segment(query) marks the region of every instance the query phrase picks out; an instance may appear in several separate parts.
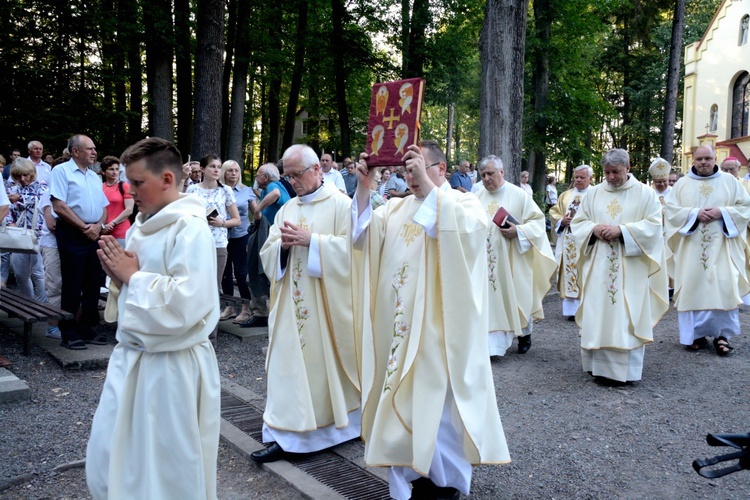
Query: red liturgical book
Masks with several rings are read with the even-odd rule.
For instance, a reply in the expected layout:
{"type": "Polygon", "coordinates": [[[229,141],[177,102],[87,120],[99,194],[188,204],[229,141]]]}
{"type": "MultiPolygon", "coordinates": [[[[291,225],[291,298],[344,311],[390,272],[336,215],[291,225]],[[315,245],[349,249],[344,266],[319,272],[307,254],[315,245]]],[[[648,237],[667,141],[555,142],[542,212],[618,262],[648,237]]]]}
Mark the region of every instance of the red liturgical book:
{"type": "Polygon", "coordinates": [[[518,225],[519,223],[504,207],[500,207],[493,218],[493,221],[498,227],[505,228],[511,227],[507,223],[509,222],[515,224],[513,225],[518,225]]]}
{"type": "Polygon", "coordinates": [[[406,153],[408,146],[419,144],[421,127],[420,120],[424,92],[425,80],[417,78],[374,84],[372,93],[366,150],[369,156],[367,162],[368,166],[388,166],[403,165],[402,157],[406,153]]]}

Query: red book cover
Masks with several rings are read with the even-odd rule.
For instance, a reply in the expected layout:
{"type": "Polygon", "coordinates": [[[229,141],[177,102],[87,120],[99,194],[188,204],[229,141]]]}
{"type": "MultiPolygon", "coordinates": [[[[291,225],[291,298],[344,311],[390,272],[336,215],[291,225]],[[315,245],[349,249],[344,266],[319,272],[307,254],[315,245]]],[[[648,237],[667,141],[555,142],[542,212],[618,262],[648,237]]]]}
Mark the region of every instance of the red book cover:
{"type": "Polygon", "coordinates": [[[511,227],[507,223],[509,222],[515,225],[519,224],[517,220],[503,207],[500,207],[493,218],[493,221],[498,227],[505,228],[511,227]]]}
{"type": "Polygon", "coordinates": [[[424,92],[425,80],[417,78],[380,83],[373,85],[371,102],[366,150],[369,156],[367,162],[368,166],[388,166],[403,165],[402,157],[406,153],[408,146],[419,144],[421,127],[420,120],[424,92]]]}

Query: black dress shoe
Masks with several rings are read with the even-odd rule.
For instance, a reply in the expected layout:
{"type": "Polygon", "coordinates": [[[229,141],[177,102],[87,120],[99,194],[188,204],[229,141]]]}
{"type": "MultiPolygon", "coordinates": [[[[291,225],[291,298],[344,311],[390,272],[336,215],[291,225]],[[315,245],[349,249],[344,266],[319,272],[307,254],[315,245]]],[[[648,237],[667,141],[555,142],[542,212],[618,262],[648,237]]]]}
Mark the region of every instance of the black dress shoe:
{"type": "Polygon", "coordinates": [[[268,321],[267,317],[257,317],[253,316],[248,320],[238,325],[243,328],[254,327],[264,327],[268,326],[268,321]]]}
{"type": "Polygon", "coordinates": [[[518,354],[525,354],[530,348],[532,343],[530,334],[526,336],[519,337],[518,346],[518,354]]]}
{"type": "Polygon", "coordinates": [[[277,461],[286,458],[286,453],[281,447],[278,443],[273,443],[265,449],[254,452],[250,455],[251,459],[257,463],[265,463],[277,461]]]}

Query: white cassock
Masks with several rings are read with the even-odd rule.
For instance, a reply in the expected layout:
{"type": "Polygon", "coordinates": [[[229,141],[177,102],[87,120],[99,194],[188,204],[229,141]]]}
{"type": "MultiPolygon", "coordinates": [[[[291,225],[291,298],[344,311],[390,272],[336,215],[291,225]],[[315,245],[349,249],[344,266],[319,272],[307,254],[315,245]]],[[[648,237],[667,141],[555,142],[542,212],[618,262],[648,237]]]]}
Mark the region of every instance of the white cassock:
{"type": "Polygon", "coordinates": [[[562,301],[563,316],[574,316],[580,306],[580,292],[577,267],[578,253],[570,227],[561,227],[561,219],[568,214],[576,215],[582,201],[589,189],[580,190],[573,188],[564,192],[559,196],[558,201],[549,211],[550,218],[553,230],[558,236],[555,253],[558,265],[558,274],[557,278],[558,288],[562,301]]]}
{"type": "Polygon", "coordinates": [[[673,254],[670,259],[670,271],[674,280],[674,302],[678,312],[681,343],[688,346],[701,337],[710,336],[714,337],[723,336],[729,338],[740,334],[738,307],[742,302],[742,297],[750,291],[746,260],[747,243],[745,237],[750,214],[750,197],[744,187],[731,175],[717,170],[712,176],[699,177],[692,170],[674,186],[667,199],[666,212],[666,224],[668,244],[673,254]],[[698,211],[707,207],[721,208],[721,219],[706,223],[697,220],[698,211]]]}
{"type": "Polygon", "coordinates": [[[100,402],[95,414],[86,455],[86,481],[94,498],[216,498],[216,466],[220,427],[220,377],[214,350],[208,338],[219,319],[219,302],[216,287],[216,256],[214,241],[205,218],[205,207],[200,198],[190,195],[183,195],[150,217],[140,213],[126,235],[126,249],[137,254],[140,268],[121,289],[111,286],[104,319],[118,322],[116,345],[110,358],[100,402]]]}
{"type": "Polygon", "coordinates": [[[551,286],[550,279],[557,266],[547,237],[544,215],[530,196],[522,189],[506,181],[501,187],[491,192],[482,187],[475,193],[488,217],[488,227],[486,241],[486,256],[488,268],[489,318],[489,355],[503,356],[515,338],[532,334],[534,319],[544,319],[542,300],[551,286]],[[502,206],[521,224],[516,225],[518,238],[512,240],[504,237],[492,219],[502,206]]]}
{"type": "Polygon", "coordinates": [[[440,487],[451,486],[468,495],[471,476],[471,464],[505,463],[510,460],[498,411],[487,346],[487,270],[484,246],[486,235],[486,216],[475,196],[453,190],[445,181],[423,200],[413,196],[391,200],[373,212],[369,205],[360,216],[355,199],[352,208],[352,218],[356,223],[352,237],[361,251],[357,289],[361,295],[357,303],[366,305],[361,315],[363,330],[362,381],[363,393],[362,437],[365,442],[365,463],[370,466],[390,466],[390,495],[399,499],[410,497],[410,481],[426,475],[440,487]]]}
{"type": "Polygon", "coordinates": [[[581,305],[575,318],[581,329],[581,352],[583,369],[593,375],[623,382],[641,380],[645,344],[653,342],[653,328],[668,309],[668,297],[666,264],[664,256],[660,204],[653,189],[641,183],[630,174],[622,186],[615,188],[606,182],[590,188],[571,224],[571,229],[579,254],[578,262],[579,282],[581,289],[581,305]],[[622,240],[610,242],[598,239],[592,233],[597,224],[618,225],[622,232],[622,240]]]}
{"type": "Polygon", "coordinates": [[[292,199],[279,210],[260,253],[265,272],[271,283],[271,310],[269,316],[269,344],[266,361],[267,381],[267,402],[264,414],[263,442],[277,442],[284,451],[302,453],[318,451],[358,437],[360,433],[360,386],[358,370],[358,341],[354,327],[351,284],[349,235],[351,199],[329,184],[324,184],[315,192],[292,199]],[[312,232],[310,247],[293,246],[282,264],[281,229],[285,220],[312,232]]]}

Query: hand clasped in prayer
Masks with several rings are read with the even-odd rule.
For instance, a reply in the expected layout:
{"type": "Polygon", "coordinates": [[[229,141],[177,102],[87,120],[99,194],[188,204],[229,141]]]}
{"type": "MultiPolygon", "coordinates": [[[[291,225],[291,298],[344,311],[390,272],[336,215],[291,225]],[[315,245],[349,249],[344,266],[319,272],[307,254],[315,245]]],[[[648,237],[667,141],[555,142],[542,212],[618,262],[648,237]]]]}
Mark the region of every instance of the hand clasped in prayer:
{"type": "Polygon", "coordinates": [[[97,252],[104,271],[110,278],[118,288],[122,288],[122,283],[128,283],[132,275],[139,270],[139,263],[136,254],[130,251],[126,251],[116,240],[113,236],[105,235],[99,241],[100,248],[97,252]]]}
{"type": "Polygon", "coordinates": [[[622,230],[616,225],[611,225],[599,224],[594,227],[593,232],[596,237],[605,241],[614,241],[618,239],[622,234],[622,230]]]}
{"type": "Polygon", "coordinates": [[[707,223],[716,220],[720,219],[722,217],[720,208],[713,207],[715,208],[704,208],[699,210],[697,217],[700,222],[707,223]]]}
{"type": "Polygon", "coordinates": [[[280,227],[282,247],[284,249],[288,249],[293,246],[299,246],[310,247],[311,232],[299,227],[288,221],[284,221],[284,225],[280,227]]]}

